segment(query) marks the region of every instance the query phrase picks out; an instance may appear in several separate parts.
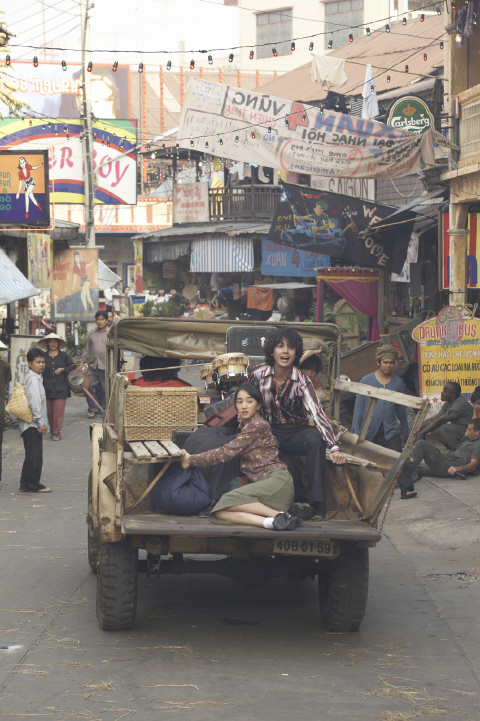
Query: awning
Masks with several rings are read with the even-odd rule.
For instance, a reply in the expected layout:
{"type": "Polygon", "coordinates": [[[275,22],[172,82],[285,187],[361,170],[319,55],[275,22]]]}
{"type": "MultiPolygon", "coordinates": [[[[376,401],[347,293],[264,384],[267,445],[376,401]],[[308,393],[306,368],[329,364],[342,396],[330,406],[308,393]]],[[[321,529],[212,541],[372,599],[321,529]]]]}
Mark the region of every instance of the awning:
{"type": "Polygon", "coordinates": [[[302,289],[315,288],[316,285],[302,283],[300,282],[285,282],[287,283],[269,284],[256,284],[255,287],[267,289],[272,288],[280,291],[287,290],[295,290],[302,289]]]}
{"type": "Polygon", "coordinates": [[[143,247],[144,261],[149,263],[169,261],[173,261],[182,256],[189,255],[191,248],[191,243],[188,239],[187,241],[170,242],[158,241],[160,242],[145,243],[143,247]]]}
{"type": "Polygon", "coordinates": [[[254,253],[252,240],[248,238],[212,237],[208,239],[192,240],[192,246],[190,272],[217,272],[238,273],[254,271],[254,253]]]}
{"type": "Polygon", "coordinates": [[[132,236],[131,240],[140,239],[145,241],[166,240],[175,237],[193,237],[200,234],[217,234],[221,233],[230,237],[240,236],[254,234],[268,234],[271,223],[270,221],[253,221],[212,221],[201,223],[187,223],[151,232],[144,233],[132,236]]]}
{"type": "Polygon", "coordinates": [[[117,282],[123,280],[115,273],[102,261],[98,258],[98,286],[99,290],[105,290],[111,287],[117,283],[117,282]]]}
{"type": "Polygon", "coordinates": [[[8,303],[38,295],[39,291],[33,286],[0,248],[0,305],[4,305],[8,303]]]}

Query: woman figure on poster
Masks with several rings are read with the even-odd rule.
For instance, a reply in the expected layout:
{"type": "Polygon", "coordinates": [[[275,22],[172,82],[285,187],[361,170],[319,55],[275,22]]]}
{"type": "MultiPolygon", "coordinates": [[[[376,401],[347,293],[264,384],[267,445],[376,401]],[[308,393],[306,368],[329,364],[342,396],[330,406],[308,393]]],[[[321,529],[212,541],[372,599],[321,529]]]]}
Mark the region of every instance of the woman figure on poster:
{"type": "Polygon", "coordinates": [[[31,171],[38,169],[43,166],[43,162],[36,166],[31,166],[23,156],[19,158],[19,163],[18,167],[19,171],[19,185],[16,197],[18,201],[22,187],[22,182],[24,183],[25,203],[25,218],[29,219],[29,205],[30,199],[34,205],[36,205],[40,212],[43,210],[33,194],[33,190],[35,185],[35,181],[31,174],[31,171]]]}
{"type": "Polygon", "coordinates": [[[92,308],[94,312],[96,310],[90,294],[90,278],[87,273],[87,268],[95,264],[95,260],[88,264],[82,260],[81,254],[78,250],[73,253],[73,273],[72,294],[76,292],[76,287],[77,277],[79,278],[81,291],[81,300],[85,313],[89,313],[89,304],[92,308]]]}

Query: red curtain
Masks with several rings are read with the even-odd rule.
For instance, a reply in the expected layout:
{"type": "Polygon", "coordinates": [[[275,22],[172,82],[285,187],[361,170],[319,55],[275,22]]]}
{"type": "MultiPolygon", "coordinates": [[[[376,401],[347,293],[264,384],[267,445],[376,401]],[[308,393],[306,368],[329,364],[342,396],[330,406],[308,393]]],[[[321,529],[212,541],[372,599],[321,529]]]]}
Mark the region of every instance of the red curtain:
{"type": "Polygon", "coordinates": [[[378,312],[378,279],[362,278],[357,279],[343,278],[335,278],[329,277],[328,279],[322,278],[326,284],[349,303],[353,308],[366,314],[370,318],[367,340],[372,341],[379,340],[379,330],[377,318],[378,312]]]}

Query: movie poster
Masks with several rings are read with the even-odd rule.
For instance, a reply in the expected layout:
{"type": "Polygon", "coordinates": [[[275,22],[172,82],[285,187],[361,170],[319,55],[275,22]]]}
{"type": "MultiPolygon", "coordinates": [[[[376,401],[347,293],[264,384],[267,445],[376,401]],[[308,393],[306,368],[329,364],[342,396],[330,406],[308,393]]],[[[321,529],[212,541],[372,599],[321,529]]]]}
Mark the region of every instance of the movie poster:
{"type": "Polygon", "coordinates": [[[53,242],[49,234],[35,233],[27,233],[28,272],[28,279],[35,288],[46,289],[51,289],[52,285],[53,257],[53,242]]]}
{"type": "Polygon", "coordinates": [[[48,228],[50,224],[49,171],[47,150],[31,150],[0,150],[0,227],[29,227],[48,228]]]}
{"type": "Polygon", "coordinates": [[[53,262],[53,278],[51,298],[52,319],[56,321],[93,321],[98,308],[99,295],[98,284],[98,249],[76,249],[55,252],[53,262]]]}

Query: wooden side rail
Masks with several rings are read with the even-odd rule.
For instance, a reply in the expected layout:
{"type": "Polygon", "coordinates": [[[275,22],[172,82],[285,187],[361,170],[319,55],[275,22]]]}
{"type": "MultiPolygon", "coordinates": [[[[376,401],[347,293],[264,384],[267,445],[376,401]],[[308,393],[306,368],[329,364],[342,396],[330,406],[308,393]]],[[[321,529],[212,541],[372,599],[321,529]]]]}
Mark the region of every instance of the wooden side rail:
{"type": "Polygon", "coordinates": [[[380,400],[384,400],[411,408],[417,410],[423,410],[427,402],[425,399],[421,399],[401,393],[381,388],[376,388],[365,384],[335,379],[333,385],[335,391],[355,393],[380,400]]]}

